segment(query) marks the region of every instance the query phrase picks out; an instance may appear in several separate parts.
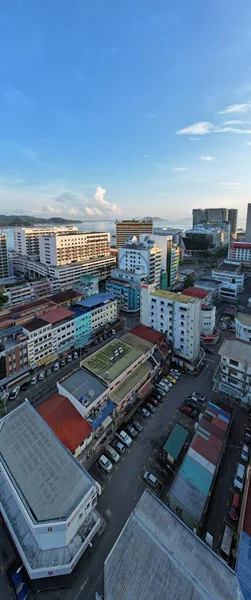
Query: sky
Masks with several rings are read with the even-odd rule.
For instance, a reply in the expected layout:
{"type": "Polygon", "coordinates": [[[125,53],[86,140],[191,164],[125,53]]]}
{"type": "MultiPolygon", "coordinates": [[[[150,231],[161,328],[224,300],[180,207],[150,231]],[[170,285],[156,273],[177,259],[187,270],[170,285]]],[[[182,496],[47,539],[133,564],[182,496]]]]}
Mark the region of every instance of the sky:
{"type": "Polygon", "coordinates": [[[207,3],[194,0],[2,0],[0,18],[0,214],[24,214],[84,219],[110,219],[148,216],[156,216],[173,221],[190,217],[192,208],[217,206],[236,207],[242,220],[246,214],[246,205],[250,198],[251,160],[251,41],[250,0],[211,0],[207,3]]]}

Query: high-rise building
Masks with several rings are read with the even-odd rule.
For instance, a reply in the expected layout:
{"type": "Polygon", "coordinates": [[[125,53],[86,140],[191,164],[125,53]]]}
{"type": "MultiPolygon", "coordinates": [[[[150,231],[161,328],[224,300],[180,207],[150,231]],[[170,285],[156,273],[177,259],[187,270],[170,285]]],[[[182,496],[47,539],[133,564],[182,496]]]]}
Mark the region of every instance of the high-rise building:
{"type": "Polygon", "coordinates": [[[237,229],[237,225],[238,209],[232,209],[224,208],[220,207],[222,208],[217,208],[193,209],[193,228],[195,228],[200,224],[204,223],[215,224],[219,224],[226,221],[230,223],[230,231],[231,235],[235,234],[237,229]]]}
{"type": "Polygon", "coordinates": [[[228,212],[228,220],[230,224],[230,233],[231,235],[235,235],[237,231],[237,226],[238,210],[236,209],[229,209],[228,212]]]}
{"type": "Polygon", "coordinates": [[[48,236],[57,234],[58,233],[69,233],[78,231],[76,226],[49,227],[39,226],[41,227],[16,227],[14,230],[14,248],[17,253],[26,256],[39,256],[39,240],[40,236],[44,235],[48,236]]]}
{"type": "Polygon", "coordinates": [[[119,269],[123,269],[129,271],[137,271],[141,268],[141,273],[146,276],[149,283],[155,283],[157,287],[160,287],[161,265],[161,250],[155,243],[151,236],[145,236],[142,241],[138,242],[136,236],[132,236],[124,245],[119,248],[119,256],[118,260],[119,264],[119,269]]]}
{"type": "Polygon", "coordinates": [[[68,265],[82,261],[100,257],[109,256],[110,250],[110,233],[100,232],[90,232],[86,233],[82,232],[74,232],[70,233],[57,233],[54,235],[44,235],[40,236],[39,241],[40,261],[44,264],[52,266],[59,266],[68,265]]]}
{"type": "Polygon", "coordinates": [[[9,275],[8,261],[7,250],[7,239],[5,234],[1,232],[0,237],[0,278],[7,278],[9,275]]]}
{"type": "Polygon", "coordinates": [[[248,203],[247,208],[246,228],[245,241],[250,242],[251,242],[251,203],[248,203]]]}
{"type": "Polygon", "coordinates": [[[179,267],[180,249],[174,244],[172,244],[167,253],[167,267],[166,272],[167,270],[168,286],[170,287],[176,284],[178,280],[179,271],[179,267]]]}
{"type": "Polygon", "coordinates": [[[194,228],[199,224],[203,222],[205,214],[205,211],[202,209],[193,209],[192,213],[193,215],[193,228],[194,228]]]}
{"type": "Polygon", "coordinates": [[[136,236],[138,242],[140,239],[140,235],[143,234],[149,235],[153,233],[153,222],[151,219],[141,220],[134,219],[130,220],[116,221],[116,244],[118,248],[124,245],[127,239],[132,236],[136,236]]]}
{"type": "Polygon", "coordinates": [[[156,291],[155,286],[142,283],[141,288],[141,323],[145,325],[161,332],[166,333],[167,340],[170,341],[176,354],[191,362],[195,362],[199,356],[200,344],[200,334],[201,302],[199,298],[161,290],[156,291]]]}

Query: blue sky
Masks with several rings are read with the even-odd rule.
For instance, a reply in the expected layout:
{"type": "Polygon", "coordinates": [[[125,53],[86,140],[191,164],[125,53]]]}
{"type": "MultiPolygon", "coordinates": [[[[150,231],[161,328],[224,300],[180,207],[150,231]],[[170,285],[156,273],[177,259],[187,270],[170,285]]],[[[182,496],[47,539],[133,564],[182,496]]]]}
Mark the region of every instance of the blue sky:
{"type": "Polygon", "coordinates": [[[221,206],[238,207],[240,216],[244,218],[250,195],[251,151],[251,42],[250,1],[211,0],[207,3],[195,0],[43,0],[1,0],[0,24],[0,211],[5,214],[16,213],[85,218],[110,218],[151,215],[173,220],[190,217],[193,206],[221,206]]]}

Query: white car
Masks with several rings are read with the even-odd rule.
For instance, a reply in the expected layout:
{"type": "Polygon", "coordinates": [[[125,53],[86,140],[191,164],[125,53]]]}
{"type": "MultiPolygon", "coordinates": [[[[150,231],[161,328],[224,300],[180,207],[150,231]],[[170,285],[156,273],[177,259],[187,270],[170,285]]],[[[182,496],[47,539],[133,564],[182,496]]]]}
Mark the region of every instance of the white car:
{"type": "Polygon", "coordinates": [[[56,362],[53,367],[54,372],[55,371],[58,371],[59,369],[59,362],[56,362]]]}
{"type": "Polygon", "coordinates": [[[67,362],[69,363],[72,362],[72,356],[70,353],[67,358],[67,362]]]}
{"type": "Polygon", "coordinates": [[[109,473],[112,471],[113,467],[112,463],[111,462],[105,455],[101,455],[98,461],[99,466],[107,473],[109,473]]]}
{"type": "Polygon", "coordinates": [[[13,388],[9,396],[9,400],[14,400],[16,399],[18,395],[20,390],[20,386],[17,386],[13,388]]]}
{"type": "Polygon", "coordinates": [[[132,442],[132,440],[130,436],[123,430],[122,430],[118,432],[117,431],[116,435],[120,440],[122,442],[128,447],[131,446],[132,442]]]}
{"type": "Polygon", "coordinates": [[[112,335],[116,335],[116,330],[114,329],[112,329],[112,333],[111,331],[112,335]]]}
{"type": "Polygon", "coordinates": [[[32,385],[36,385],[37,381],[37,380],[36,376],[34,376],[31,378],[30,385],[34,386],[32,385]]]}
{"type": "Polygon", "coordinates": [[[78,357],[78,352],[76,351],[75,350],[73,355],[74,359],[77,359],[78,357]]]}
{"type": "Polygon", "coordinates": [[[38,380],[41,381],[45,378],[45,373],[46,372],[42,371],[39,373],[38,380]]]}

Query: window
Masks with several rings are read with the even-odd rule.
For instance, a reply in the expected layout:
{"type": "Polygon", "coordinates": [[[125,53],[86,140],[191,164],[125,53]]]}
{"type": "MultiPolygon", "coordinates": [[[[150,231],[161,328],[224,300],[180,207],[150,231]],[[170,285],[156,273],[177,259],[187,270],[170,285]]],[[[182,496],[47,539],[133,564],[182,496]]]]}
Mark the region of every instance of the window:
{"type": "Polygon", "coordinates": [[[229,363],[234,366],[238,367],[239,366],[239,362],[232,359],[229,359],[229,363]]]}

